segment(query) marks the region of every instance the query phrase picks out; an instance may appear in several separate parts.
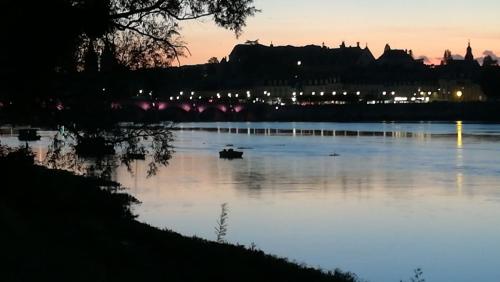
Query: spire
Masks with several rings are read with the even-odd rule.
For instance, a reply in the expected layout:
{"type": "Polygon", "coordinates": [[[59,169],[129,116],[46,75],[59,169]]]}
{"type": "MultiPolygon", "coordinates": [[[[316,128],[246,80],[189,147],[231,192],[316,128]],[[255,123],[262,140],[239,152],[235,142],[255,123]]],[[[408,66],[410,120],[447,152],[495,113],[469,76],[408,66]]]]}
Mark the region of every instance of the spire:
{"type": "Polygon", "coordinates": [[[442,65],[446,65],[447,64],[451,61],[453,61],[452,53],[449,49],[445,50],[442,62],[441,63],[442,65]]]}
{"type": "Polygon", "coordinates": [[[465,60],[468,61],[473,61],[474,59],[474,57],[472,51],[470,40],[469,39],[467,50],[465,57],[465,60]]]}
{"type": "Polygon", "coordinates": [[[387,52],[391,50],[391,48],[389,44],[386,44],[385,49],[384,47],[384,52],[387,52]]]}

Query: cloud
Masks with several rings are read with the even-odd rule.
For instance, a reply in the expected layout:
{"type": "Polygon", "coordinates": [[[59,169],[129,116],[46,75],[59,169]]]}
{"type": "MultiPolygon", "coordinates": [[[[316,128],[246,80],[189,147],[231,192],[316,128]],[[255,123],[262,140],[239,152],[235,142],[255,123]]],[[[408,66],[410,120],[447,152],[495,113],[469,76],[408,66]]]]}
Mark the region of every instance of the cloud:
{"type": "Polygon", "coordinates": [[[482,54],[484,56],[477,58],[477,61],[481,64],[483,64],[484,58],[487,56],[491,56],[493,60],[495,60],[500,61],[500,57],[496,55],[493,51],[489,50],[485,50],[482,54]]]}
{"type": "Polygon", "coordinates": [[[483,58],[487,56],[491,56],[494,60],[500,60],[500,57],[496,55],[493,51],[487,50],[486,49],[483,53],[483,58]]]}
{"type": "Polygon", "coordinates": [[[418,59],[420,60],[424,60],[422,61],[426,64],[431,64],[433,63],[431,59],[429,57],[422,55],[424,56],[419,56],[418,59]]]}

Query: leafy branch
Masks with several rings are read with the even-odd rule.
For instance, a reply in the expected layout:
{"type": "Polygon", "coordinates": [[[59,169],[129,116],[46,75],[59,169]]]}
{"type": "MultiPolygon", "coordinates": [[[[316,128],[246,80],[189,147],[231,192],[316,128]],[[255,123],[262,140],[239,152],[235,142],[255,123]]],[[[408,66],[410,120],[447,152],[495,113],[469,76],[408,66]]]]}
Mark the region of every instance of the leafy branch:
{"type": "Polygon", "coordinates": [[[228,204],[224,202],[221,206],[221,213],[218,220],[217,221],[217,226],[215,227],[216,241],[219,243],[225,243],[225,237],[227,234],[227,229],[228,225],[227,221],[228,217],[228,204]]]}

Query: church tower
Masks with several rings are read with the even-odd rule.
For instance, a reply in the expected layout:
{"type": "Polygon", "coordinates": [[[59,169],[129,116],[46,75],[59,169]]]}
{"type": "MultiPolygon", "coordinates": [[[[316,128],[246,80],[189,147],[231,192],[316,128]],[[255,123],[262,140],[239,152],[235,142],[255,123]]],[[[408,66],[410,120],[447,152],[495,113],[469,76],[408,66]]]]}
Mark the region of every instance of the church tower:
{"type": "Polygon", "coordinates": [[[465,57],[465,61],[473,61],[474,59],[473,52],[472,54],[472,49],[470,43],[470,41],[469,41],[466,54],[465,57]]]}

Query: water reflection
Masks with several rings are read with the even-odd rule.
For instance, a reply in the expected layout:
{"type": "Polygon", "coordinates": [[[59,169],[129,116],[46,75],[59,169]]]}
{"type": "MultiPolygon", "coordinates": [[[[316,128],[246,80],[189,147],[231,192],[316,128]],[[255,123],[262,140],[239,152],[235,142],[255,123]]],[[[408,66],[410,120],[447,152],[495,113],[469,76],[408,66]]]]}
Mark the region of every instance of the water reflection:
{"type": "Polygon", "coordinates": [[[464,174],[463,176],[462,169],[464,165],[463,160],[463,145],[462,136],[463,126],[462,121],[457,121],[456,124],[456,133],[457,139],[456,144],[457,150],[456,154],[457,158],[456,165],[457,170],[456,175],[456,182],[457,190],[458,194],[462,194],[463,190],[464,174]]]}
{"type": "Polygon", "coordinates": [[[184,125],[184,130],[176,132],[174,147],[176,152],[167,168],[161,168],[156,176],[147,179],[147,160],[134,162],[132,175],[122,166],[116,172],[115,178],[143,203],[135,209],[141,220],[156,226],[169,228],[184,234],[214,239],[213,228],[220,211],[220,204],[226,202],[230,205],[228,241],[247,245],[253,242],[266,251],[327,269],[340,268],[353,271],[369,281],[398,281],[406,278],[415,266],[422,266],[429,281],[493,281],[500,276],[498,265],[500,226],[500,179],[498,145],[500,125],[474,125],[458,122],[451,124],[298,124],[293,123],[184,125]],[[244,159],[232,161],[220,160],[217,154],[227,143],[244,149],[244,159]],[[190,127],[221,128],[212,131],[185,129],[190,127]],[[366,134],[357,132],[394,132],[394,134],[366,134]],[[340,157],[329,157],[332,152],[338,152],[340,157]]]}
{"type": "MultiPolygon", "coordinates": [[[[483,137],[486,131],[500,132],[500,128],[494,125],[484,127],[484,131],[471,132],[467,124],[455,123],[438,130],[419,131],[406,134],[407,130],[394,130],[398,125],[385,125],[385,131],[375,127],[374,132],[400,132],[391,135],[373,134],[368,136],[349,126],[329,135],[330,129],[306,129],[288,124],[256,125],[225,127],[210,131],[185,129],[176,133],[176,154],[170,166],[153,179],[146,181],[140,180],[136,195],[143,203],[137,210],[141,219],[157,226],[169,227],[182,233],[213,239],[213,225],[221,203],[228,202],[231,206],[228,240],[244,244],[253,242],[267,251],[326,268],[338,267],[354,271],[370,281],[400,281],[416,266],[422,266],[433,281],[493,281],[500,272],[495,265],[500,246],[497,239],[500,234],[500,192],[498,188],[500,173],[495,165],[500,159],[494,136],[483,137]],[[243,160],[226,161],[217,159],[217,151],[227,144],[247,148],[243,160]],[[458,142],[460,136],[470,136],[474,142],[458,142]],[[338,152],[341,157],[328,157],[333,152],[338,152]],[[337,132],[356,132],[339,136],[337,132]]],[[[122,183],[133,183],[134,179],[121,172],[118,177],[122,183]]]]}
{"type": "Polygon", "coordinates": [[[406,138],[413,138],[426,139],[431,138],[432,134],[424,132],[389,131],[378,131],[356,130],[339,130],[319,129],[281,128],[255,128],[249,127],[243,128],[235,127],[237,128],[227,127],[188,127],[185,126],[175,129],[181,131],[201,131],[212,132],[220,134],[241,134],[252,135],[275,136],[291,136],[295,137],[297,136],[342,137],[373,137],[406,138]]]}
{"type": "Polygon", "coordinates": [[[461,149],[463,147],[462,134],[463,124],[462,126],[462,121],[457,121],[456,125],[457,139],[457,148],[461,149]]]}

